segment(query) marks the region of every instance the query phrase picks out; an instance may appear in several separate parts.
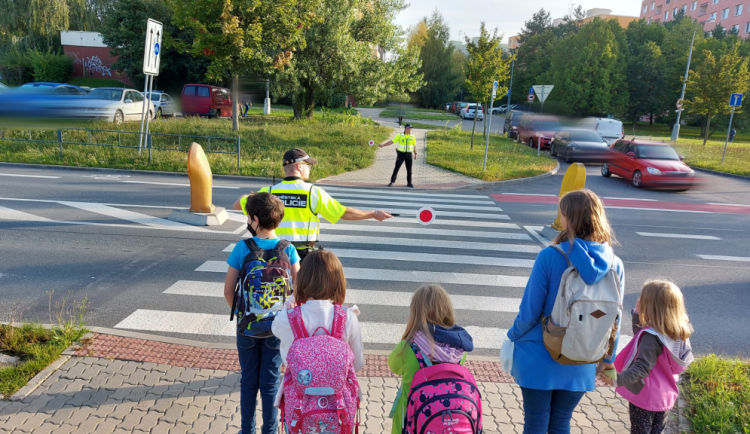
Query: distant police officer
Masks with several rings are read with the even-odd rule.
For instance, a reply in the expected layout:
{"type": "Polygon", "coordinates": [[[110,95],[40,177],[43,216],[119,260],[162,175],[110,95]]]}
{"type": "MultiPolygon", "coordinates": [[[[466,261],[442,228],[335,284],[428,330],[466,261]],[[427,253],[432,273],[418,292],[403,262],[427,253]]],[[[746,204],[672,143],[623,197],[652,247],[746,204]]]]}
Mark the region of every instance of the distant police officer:
{"type": "MultiPolygon", "coordinates": [[[[323,189],[305,181],[309,178],[310,169],[312,165],[317,164],[317,160],[312,158],[302,149],[291,149],[284,154],[283,161],[284,170],[286,176],[282,182],[270,187],[261,188],[258,192],[268,192],[280,198],[285,206],[284,218],[275,231],[278,237],[289,241],[296,247],[302,261],[319,240],[320,224],[319,215],[323,216],[328,222],[335,223],[340,219],[347,220],[362,220],[371,218],[380,221],[392,218],[391,214],[385,211],[366,211],[344,206],[334,199],[323,189]]],[[[234,209],[245,212],[245,204],[247,200],[247,194],[238,199],[234,204],[234,209]]],[[[249,227],[250,232],[254,236],[253,229],[249,227]]]]}
{"type": "Polygon", "coordinates": [[[379,146],[381,148],[388,146],[396,142],[397,146],[397,158],[394,170],[391,177],[391,182],[387,185],[392,187],[395,182],[402,163],[406,162],[407,178],[407,187],[413,188],[412,179],[412,152],[414,160],[417,158],[416,143],[416,139],[411,133],[411,125],[406,123],[404,133],[398,134],[394,139],[379,146]]]}

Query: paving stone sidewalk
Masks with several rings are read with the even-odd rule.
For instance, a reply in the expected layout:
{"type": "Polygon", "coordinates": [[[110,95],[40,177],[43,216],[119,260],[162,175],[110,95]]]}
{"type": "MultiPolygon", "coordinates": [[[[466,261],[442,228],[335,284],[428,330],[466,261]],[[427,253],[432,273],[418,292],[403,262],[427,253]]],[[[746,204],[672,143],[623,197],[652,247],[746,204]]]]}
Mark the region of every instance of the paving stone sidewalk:
{"type": "MultiPolygon", "coordinates": [[[[416,188],[440,189],[445,188],[452,188],[481,183],[481,180],[429,165],[425,161],[426,130],[420,129],[413,129],[412,134],[416,137],[418,158],[413,162],[412,181],[416,188]]],[[[394,168],[396,160],[396,144],[376,151],[375,160],[370,167],[337,175],[320,180],[316,183],[322,185],[329,184],[353,186],[387,186],[394,168]]],[[[371,118],[382,125],[391,127],[395,129],[394,133],[388,138],[391,139],[399,132],[404,131],[393,119],[377,117],[381,109],[360,109],[361,116],[371,118]]],[[[406,187],[406,169],[403,165],[399,172],[395,187],[406,187]]]]}

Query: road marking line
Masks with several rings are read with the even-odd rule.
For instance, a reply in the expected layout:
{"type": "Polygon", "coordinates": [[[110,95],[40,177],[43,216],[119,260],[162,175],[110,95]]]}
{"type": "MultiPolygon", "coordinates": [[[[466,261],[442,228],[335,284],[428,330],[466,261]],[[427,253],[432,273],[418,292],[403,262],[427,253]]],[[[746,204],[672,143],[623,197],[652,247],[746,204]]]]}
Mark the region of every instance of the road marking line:
{"type": "Polygon", "coordinates": [[[541,194],[521,193],[502,193],[502,194],[506,195],[510,195],[529,196],[539,196],[552,197],[556,197],[559,195],[549,194],[541,194]]]}
{"type": "Polygon", "coordinates": [[[635,232],[639,235],[646,237],[676,238],[687,239],[713,240],[721,240],[721,238],[713,236],[684,234],[662,233],[637,232],[635,232]]]}
{"type": "Polygon", "coordinates": [[[723,256],[719,255],[703,255],[699,254],[695,255],[703,259],[712,260],[728,261],[743,262],[750,262],[750,257],[723,256]]]}
{"type": "Polygon", "coordinates": [[[328,192],[344,193],[353,192],[371,194],[382,194],[392,196],[404,196],[412,198],[425,197],[451,198],[464,199],[477,198],[486,199],[489,197],[485,195],[453,194],[431,193],[408,193],[397,191],[391,191],[379,189],[346,188],[335,187],[321,184],[321,187],[328,192]]]}
{"type": "Polygon", "coordinates": [[[335,224],[325,223],[321,223],[321,229],[330,230],[367,232],[376,232],[381,233],[385,232],[392,233],[400,233],[416,235],[431,235],[446,236],[469,237],[493,238],[498,239],[531,240],[529,235],[521,233],[488,232],[441,229],[433,229],[421,227],[402,227],[390,226],[385,228],[380,225],[335,224]]]}
{"type": "Polygon", "coordinates": [[[730,206],[743,207],[750,207],[750,205],[740,204],[736,204],[718,203],[707,203],[710,205],[730,206]]]}
{"type": "MultiPolygon", "coordinates": [[[[517,224],[496,222],[492,221],[479,221],[457,220],[449,220],[437,219],[429,226],[446,225],[459,227],[463,226],[468,227],[481,227],[501,229],[521,229],[517,224]]],[[[408,224],[421,225],[418,227],[423,227],[416,219],[400,217],[395,217],[378,223],[363,223],[367,225],[379,225],[372,227],[384,226],[388,226],[385,230],[392,228],[388,225],[392,223],[401,224],[408,224]]],[[[328,222],[323,217],[320,222],[328,222]]],[[[332,224],[330,223],[321,223],[324,224],[332,224]]]]}
{"type": "MultiPolygon", "coordinates": [[[[436,219],[434,224],[439,224],[441,216],[452,217],[479,218],[498,220],[510,220],[509,216],[502,214],[487,214],[468,212],[454,212],[450,211],[436,210],[436,219]]],[[[403,215],[416,216],[418,209],[395,209],[387,207],[386,211],[390,213],[398,213],[403,215]]]]}
{"type": "Polygon", "coordinates": [[[81,202],[58,201],[60,204],[111,217],[123,220],[130,221],[152,227],[161,228],[168,228],[172,229],[177,228],[181,230],[200,232],[205,232],[205,229],[173,221],[131,211],[121,209],[101,204],[81,202]]]}
{"type": "Polygon", "coordinates": [[[206,261],[193,271],[202,272],[215,272],[226,273],[228,269],[228,265],[226,261],[206,261]]]}
{"type": "Polygon", "coordinates": [[[52,223],[54,221],[47,218],[24,212],[0,206],[0,220],[24,221],[39,222],[48,222],[52,223]]]}
{"type": "Polygon", "coordinates": [[[424,203],[413,199],[409,202],[372,201],[370,200],[346,199],[342,199],[339,201],[343,204],[356,204],[374,206],[406,206],[408,207],[413,206],[419,208],[426,206],[429,206],[433,208],[437,208],[456,209],[469,211],[470,210],[495,211],[502,212],[502,209],[498,206],[490,206],[460,205],[456,205],[433,203],[424,203]]]}
{"type": "Polygon", "coordinates": [[[710,214],[715,213],[710,211],[686,210],[682,209],[646,208],[633,207],[617,206],[604,205],[604,209],[621,209],[630,210],[651,211],[674,212],[691,213],[695,213],[710,214]]]}
{"type": "MultiPolygon", "coordinates": [[[[190,187],[190,184],[178,183],[155,182],[137,181],[125,180],[127,181],[121,181],[119,182],[126,183],[141,184],[158,185],[171,186],[190,187]]],[[[239,189],[242,187],[224,186],[212,185],[212,188],[227,189],[239,189]]]]}
{"type": "Polygon", "coordinates": [[[472,265],[484,265],[500,267],[508,267],[533,268],[534,260],[523,259],[457,255],[397,252],[334,248],[330,248],[325,250],[331,251],[340,258],[350,258],[376,260],[393,260],[398,261],[421,262],[449,263],[472,265]]]}
{"type": "MultiPolygon", "coordinates": [[[[406,292],[346,289],[346,303],[350,305],[371,305],[401,307],[409,307],[413,293],[406,292]]],[[[518,312],[521,298],[513,298],[463,295],[450,295],[454,309],[499,312],[518,312]]],[[[162,293],[166,294],[223,298],[224,283],[181,280],[179,280],[162,293]]]]}
{"type": "Polygon", "coordinates": [[[400,270],[388,270],[368,268],[344,267],[346,279],[366,280],[408,282],[425,283],[435,283],[469,285],[497,286],[502,287],[525,287],[529,277],[519,276],[491,275],[487,274],[444,272],[414,271],[400,270]]]}
{"type": "Polygon", "coordinates": [[[542,244],[546,246],[550,246],[551,242],[545,238],[539,233],[543,230],[543,226],[524,226],[525,229],[538,241],[542,244]]]}
{"type": "Polygon", "coordinates": [[[32,175],[15,174],[5,173],[0,173],[0,176],[15,177],[35,178],[54,179],[59,179],[62,177],[58,176],[54,176],[32,175]]]}
{"type": "Polygon", "coordinates": [[[465,241],[449,241],[442,239],[419,239],[399,237],[397,238],[391,238],[372,236],[354,236],[329,234],[325,234],[319,244],[325,244],[326,242],[337,243],[350,243],[388,245],[409,246],[419,245],[452,249],[467,249],[480,251],[484,250],[525,253],[538,253],[541,249],[535,245],[509,244],[477,242],[465,241]]]}
{"type": "MultiPolygon", "coordinates": [[[[464,204],[493,205],[497,204],[493,201],[484,196],[485,200],[472,200],[450,199],[439,199],[437,195],[432,195],[434,196],[424,200],[439,203],[464,204]]],[[[378,199],[395,200],[399,199],[406,200],[423,200],[420,198],[416,198],[409,195],[403,195],[404,197],[396,195],[381,195],[368,193],[366,197],[369,199],[378,199]]],[[[343,197],[349,197],[360,198],[364,197],[362,193],[348,193],[336,192],[335,194],[336,198],[343,197]]]]}
{"type": "MultiPolygon", "coordinates": [[[[80,203],[90,203],[98,205],[102,205],[118,207],[136,207],[145,208],[168,209],[188,209],[188,207],[166,206],[147,205],[129,204],[98,203],[86,202],[77,202],[80,203]]],[[[15,201],[33,202],[44,203],[61,203],[57,200],[27,199],[21,198],[8,198],[0,197],[0,200],[15,201]]]]}
{"type": "Polygon", "coordinates": [[[609,197],[603,197],[604,199],[621,200],[626,200],[641,201],[660,202],[657,200],[653,199],[633,198],[627,198],[609,197]]]}

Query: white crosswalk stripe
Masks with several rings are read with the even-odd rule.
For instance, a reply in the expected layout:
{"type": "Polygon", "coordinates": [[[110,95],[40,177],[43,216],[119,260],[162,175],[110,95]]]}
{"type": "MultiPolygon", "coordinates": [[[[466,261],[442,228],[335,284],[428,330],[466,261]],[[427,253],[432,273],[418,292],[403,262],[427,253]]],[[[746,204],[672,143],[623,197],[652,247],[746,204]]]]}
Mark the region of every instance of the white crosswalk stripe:
{"type": "MultiPolygon", "coordinates": [[[[427,228],[422,226],[414,227],[398,227],[394,226],[382,227],[384,225],[370,226],[336,223],[338,224],[321,223],[321,232],[334,231],[376,232],[381,233],[385,232],[415,235],[434,235],[445,236],[468,237],[475,237],[478,235],[476,231],[427,228]]],[[[528,234],[520,233],[512,233],[487,231],[485,235],[487,239],[508,239],[530,241],[531,239],[528,234]]]]}
{"type": "MultiPolygon", "coordinates": [[[[368,199],[386,199],[409,200],[414,200],[415,196],[408,194],[368,194],[364,197],[362,193],[350,193],[340,192],[336,191],[333,195],[337,200],[342,201],[349,199],[339,199],[342,198],[361,198],[365,197],[368,199]]],[[[462,199],[453,199],[441,198],[442,196],[431,195],[430,197],[420,198],[416,200],[424,200],[433,203],[465,204],[482,205],[495,205],[494,201],[490,199],[474,199],[470,200],[462,199]]]]}
{"type": "Polygon", "coordinates": [[[704,255],[700,254],[695,256],[697,256],[703,259],[710,260],[728,261],[739,262],[750,262],[750,257],[725,256],[719,255],[704,255]]]}
{"type": "Polygon", "coordinates": [[[721,238],[713,236],[701,235],[686,234],[664,233],[635,232],[639,235],[646,237],[669,238],[689,239],[710,240],[721,240],[721,238]]]}
{"type": "Polygon", "coordinates": [[[371,207],[384,207],[397,206],[414,207],[418,210],[425,206],[437,209],[452,209],[480,211],[502,212],[502,209],[496,206],[459,205],[451,204],[432,203],[412,200],[408,202],[365,200],[341,198],[340,202],[345,205],[349,204],[364,205],[371,207]]]}

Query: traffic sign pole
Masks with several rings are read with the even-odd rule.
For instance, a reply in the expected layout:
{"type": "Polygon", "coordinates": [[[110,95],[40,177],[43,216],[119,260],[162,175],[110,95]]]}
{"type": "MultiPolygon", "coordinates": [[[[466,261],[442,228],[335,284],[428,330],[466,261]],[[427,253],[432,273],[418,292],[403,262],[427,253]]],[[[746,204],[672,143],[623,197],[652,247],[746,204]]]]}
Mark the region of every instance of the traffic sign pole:
{"type": "Polygon", "coordinates": [[[496,94],[498,83],[496,80],[493,84],[493,89],[492,93],[491,98],[490,108],[487,121],[486,122],[487,127],[486,142],[485,150],[483,167],[483,171],[487,170],[486,169],[486,165],[488,152],[488,147],[489,137],[491,130],[492,108],[494,104],[494,99],[496,94]]]}
{"type": "Polygon", "coordinates": [[[725,159],[726,152],[728,144],[729,136],[731,131],[734,112],[735,112],[735,108],[733,105],[732,109],[729,122],[729,126],[727,132],[725,143],[722,155],[721,164],[723,164],[725,159]]]}
{"type": "Polygon", "coordinates": [[[153,90],[153,77],[159,75],[160,57],[163,28],[163,24],[155,20],[149,18],[147,22],[146,34],[144,51],[143,72],[146,76],[144,88],[141,129],[139,139],[139,154],[144,144],[144,131],[148,136],[148,130],[150,121],[149,110],[151,101],[150,97],[153,90]]]}

